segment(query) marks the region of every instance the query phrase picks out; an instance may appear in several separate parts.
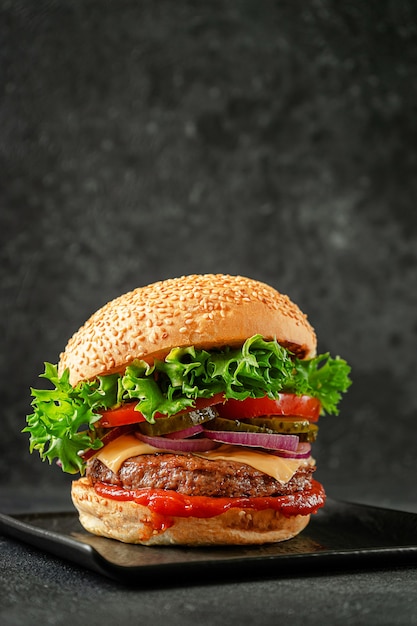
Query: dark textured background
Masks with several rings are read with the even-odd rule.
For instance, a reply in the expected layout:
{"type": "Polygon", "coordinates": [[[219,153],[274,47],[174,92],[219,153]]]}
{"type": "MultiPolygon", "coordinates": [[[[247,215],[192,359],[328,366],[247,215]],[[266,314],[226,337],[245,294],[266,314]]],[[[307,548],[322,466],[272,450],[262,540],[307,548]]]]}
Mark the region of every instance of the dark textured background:
{"type": "Polygon", "coordinates": [[[330,0],[258,2],[247,0],[196,2],[101,0],[0,0],[1,114],[0,295],[0,387],[1,391],[0,486],[27,489],[67,486],[68,477],[27,453],[27,436],[19,434],[30,407],[29,387],[36,385],[45,360],[55,362],[67,339],[95,309],[120,293],[155,280],[195,272],[238,273],[261,279],[288,294],[306,311],[319,336],[319,349],[343,356],[351,363],[354,383],[338,417],[324,417],[315,450],[321,478],[332,496],[415,507],[417,324],[417,5],[413,0],[352,2],[330,0]]]}

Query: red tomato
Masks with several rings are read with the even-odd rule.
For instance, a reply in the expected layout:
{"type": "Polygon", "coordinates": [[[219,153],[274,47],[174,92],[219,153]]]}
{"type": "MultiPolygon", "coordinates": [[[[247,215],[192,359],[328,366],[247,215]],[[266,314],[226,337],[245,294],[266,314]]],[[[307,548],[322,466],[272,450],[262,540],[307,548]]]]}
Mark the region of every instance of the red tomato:
{"type": "Polygon", "coordinates": [[[97,425],[105,428],[142,422],[145,421],[145,417],[139,412],[133,409],[137,405],[137,401],[127,403],[119,407],[119,408],[103,411],[102,416],[97,425]]]}
{"type": "MultiPolygon", "coordinates": [[[[118,408],[105,411],[102,414],[102,418],[98,421],[97,425],[106,428],[110,428],[125,425],[143,422],[146,420],[142,413],[134,409],[138,402],[134,401],[125,404],[118,408]]],[[[183,414],[192,410],[202,409],[215,404],[221,403],[223,400],[223,394],[221,393],[209,398],[200,398],[195,401],[193,406],[178,412],[177,415],[183,414]]],[[[160,418],[167,417],[167,415],[157,413],[154,418],[160,418]]]]}
{"type": "Polygon", "coordinates": [[[230,399],[223,404],[218,406],[218,410],[221,417],[233,419],[239,419],[255,417],[267,415],[292,416],[308,418],[311,421],[317,421],[320,415],[321,405],[318,399],[306,395],[298,396],[287,393],[281,393],[277,399],[271,399],[267,397],[259,398],[251,398],[241,401],[230,399]]]}

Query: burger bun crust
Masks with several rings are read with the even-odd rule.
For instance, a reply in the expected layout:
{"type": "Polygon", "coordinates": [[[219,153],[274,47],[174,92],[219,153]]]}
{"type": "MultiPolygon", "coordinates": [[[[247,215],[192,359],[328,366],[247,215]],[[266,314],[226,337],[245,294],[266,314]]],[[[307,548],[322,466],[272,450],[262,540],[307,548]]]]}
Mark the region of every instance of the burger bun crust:
{"type": "Polygon", "coordinates": [[[266,339],[275,339],[282,345],[289,348],[300,358],[309,358],[316,354],[316,335],[304,314],[289,298],[264,283],[249,278],[219,274],[205,274],[185,276],[158,282],[127,293],[108,303],[91,316],[89,320],[72,336],[60,358],[58,369],[60,376],[67,367],[70,373],[70,383],[74,386],[80,381],[122,370],[135,359],[143,359],[151,363],[156,358],[164,358],[172,348],[190,346],[203,349],[239,346],[248,338],[258,333],[266,339]]]}
{"type": "Polygon", "coordinates": [[[92,534],[118,540],[125,543],[147,545],[188,545],[192,546],[215,545],[251,545],[281,542],[289,539],[300,533],[307,526],[310,515],[286,517],[280,513],[271,509],[260,511],[233,508],[217,516],[209,518],[183,517],[169,517],[170,525],[164,527],[163,518],[147,507],[131,501],[121,501],[99,496],[88,478],[83,477],[72,483],[72,500],[78,512],[81,525],[92,534]]]}

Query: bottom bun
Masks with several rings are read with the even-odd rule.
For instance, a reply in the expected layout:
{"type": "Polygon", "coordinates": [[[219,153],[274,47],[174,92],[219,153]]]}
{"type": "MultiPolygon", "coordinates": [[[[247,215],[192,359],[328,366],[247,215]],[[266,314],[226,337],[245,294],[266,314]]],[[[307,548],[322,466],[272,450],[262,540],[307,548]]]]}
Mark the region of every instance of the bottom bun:
{"type": "Polygon", "coordinates": [[[287,517],[277,511],[270,509],[259,511],[248,509],[233,508],[217,516],[208,518],[186,517],[168,517],[169,523],[165,524],[166,518],[154,512],[149,508],[131,501],[121,501],[103,497],[97,494],[89,478],[82,478],[72,483],[72,500],[79,513],[80,522],[85,529],[93,534],[118,540],[127,543],[147,545],[236,545],[273,543],[288,540],[302,531],[308,524],[311,515],[299,515],[287,517]]]}

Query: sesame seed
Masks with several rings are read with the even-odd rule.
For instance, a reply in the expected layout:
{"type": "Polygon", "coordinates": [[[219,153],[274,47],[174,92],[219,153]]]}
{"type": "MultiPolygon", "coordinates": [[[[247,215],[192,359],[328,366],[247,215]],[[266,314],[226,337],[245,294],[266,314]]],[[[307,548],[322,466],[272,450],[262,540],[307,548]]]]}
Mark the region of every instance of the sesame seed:
{"type": "Polygon", "coordinates": [[[185,335],[193,329],[200,345],[208,347],[218,337],[224,338],[236,333],[243,334],[233,341],[244,341],[246,332],[253,332],[257,327],[279,338],[281,318],[287,318],[296,335],[282,338],[291,343],[300,345],[300,349],[305,350],[315,339],[314,332],[305,316],[287,296],[279,293],[272,287],[246,277],[209,274],[184,276],[140,287],[109,302],[90,317],[86,322],[69,340],[65,349],[60,355],[59,372],[69,366],[71,383],[75,384],[84,378],[91,378],[110,369],[123,367],[127,358],[141,358],[157,350],[168,351],[180,342],[179,335],[185,335]],[[233,324],[234,312],[246,313],[247,324],[233,324]],[[208,321],[216,323],[207,325],[208,321]]]}

